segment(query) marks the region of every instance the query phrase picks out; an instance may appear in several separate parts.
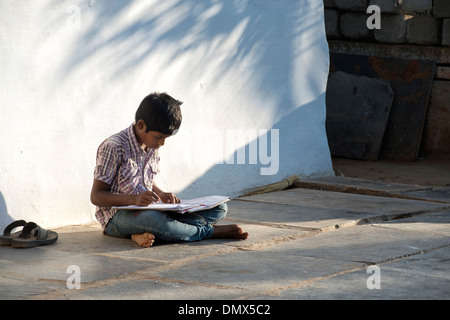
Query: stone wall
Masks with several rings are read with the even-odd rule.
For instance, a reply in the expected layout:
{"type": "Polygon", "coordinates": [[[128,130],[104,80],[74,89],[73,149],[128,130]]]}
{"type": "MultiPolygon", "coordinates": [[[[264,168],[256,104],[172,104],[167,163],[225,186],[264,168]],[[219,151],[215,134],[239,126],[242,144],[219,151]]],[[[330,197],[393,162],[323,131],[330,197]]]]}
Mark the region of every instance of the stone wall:
{"type": "Polygon", "coordinates": [[[450,39],[450,0],[324,0],[326,30],[329,46],[331,52],[409,59],[418,59],[435,61],[436,68],[426,120],[423,133],[421,155],[450,155],[450,103],[450,39]],[[379,27],[373,23],[378,17],[379,27]],[[380,10],[377,18],[376,9],[380,10]]]}

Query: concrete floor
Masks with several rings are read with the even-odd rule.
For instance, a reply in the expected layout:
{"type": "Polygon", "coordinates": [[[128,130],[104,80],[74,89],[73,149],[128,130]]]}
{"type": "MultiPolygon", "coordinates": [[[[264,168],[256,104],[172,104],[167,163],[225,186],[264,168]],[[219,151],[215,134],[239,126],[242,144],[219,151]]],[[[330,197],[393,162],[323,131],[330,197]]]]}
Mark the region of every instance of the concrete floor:
{"type": "Polygon", "coordinates": [[[210,239],[192,243],[158,244],[146,249],[140,248],[130,240],[114,238],[103,235],[98,225],[74,226],[57,229],[60,238],[55,244],[28,249],[19,249],[6,246],[0,246],[0,299],[89,299],[210,300],[236,299],[245,300],[350,299],[450,299],[450,187],[440,186],[435,187],[366,180],[344,177],[302,179],[307,185],[278,192],[235,199],[229,202],[229,215],[223,223],[238,223],[251,234],[248,240],[240,241],[210,239]],[[384,196],[354,193],[356,189],[373,190],[384,196]]]}

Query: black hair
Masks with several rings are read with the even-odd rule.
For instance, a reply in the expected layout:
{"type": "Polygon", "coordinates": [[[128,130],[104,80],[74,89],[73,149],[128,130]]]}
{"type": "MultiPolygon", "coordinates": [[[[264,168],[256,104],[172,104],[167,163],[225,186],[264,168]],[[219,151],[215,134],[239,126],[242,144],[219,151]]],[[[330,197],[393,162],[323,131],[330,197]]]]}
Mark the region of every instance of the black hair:
{"type": "Polygon", "coordinates": [[[150,94],[143,99],[136,112],[135,118],[136,122],[142,119],[146,125],[146,132],[153,131],[157,131],[162,133],[171,135],[176,133],[181,124],[182,118],[180,106],[183,102],[175,99],[166,93],[159,93],[155,92],[150,94]]]}

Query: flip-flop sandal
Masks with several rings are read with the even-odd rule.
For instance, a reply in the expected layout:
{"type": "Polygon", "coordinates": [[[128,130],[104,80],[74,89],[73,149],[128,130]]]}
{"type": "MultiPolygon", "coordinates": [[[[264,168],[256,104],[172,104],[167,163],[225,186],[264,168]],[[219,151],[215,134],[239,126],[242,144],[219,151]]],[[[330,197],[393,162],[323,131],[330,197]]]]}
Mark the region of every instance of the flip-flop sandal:
{"type": "Polygon", "coordinates": [[[26,221],[22,220],[17,220],[8,225],[4,230],[3,235],[0,235],[0,244],[5,245],[11,245],[13,239],[14,239],[20,236],[22,232],[22,230],[12,233],[11,233],[15,228],[19,227],[23,227],[26,225],[26,221]]]}
{"type": "Polygon", "coordinates": [[[30,248],[42,245],[47,245],[52,244],[56,242],[58,238],[58,234],[53,231],[44,229],[39,226],[33,222],[28,222],[24,227],[20,236],[12,240],[11,247],[20,248],[30,248]]]}

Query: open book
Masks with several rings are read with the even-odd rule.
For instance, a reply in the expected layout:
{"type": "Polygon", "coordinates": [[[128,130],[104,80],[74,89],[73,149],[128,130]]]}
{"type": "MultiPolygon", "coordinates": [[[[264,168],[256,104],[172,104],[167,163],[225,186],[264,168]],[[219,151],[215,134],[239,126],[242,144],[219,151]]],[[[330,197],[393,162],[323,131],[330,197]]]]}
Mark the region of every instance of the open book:
{"type": "Polygon", "coordinates": [[[138,210],[148,210],[169,211],[173,211],[181,213],[192,212],[209,209],[214,207],[222,203],[229,201],[229,197],[225,196],[221,196],[213,195],[214,196],[209,196],[197,198],[189,200],[181,200],[181,203],[173,204],[159,203],[151,204],[147,206],[138,206],[134,205],[126,206],[120,206],[112,207],[117,209],[138,210]]]}

